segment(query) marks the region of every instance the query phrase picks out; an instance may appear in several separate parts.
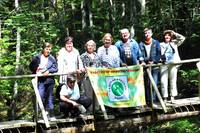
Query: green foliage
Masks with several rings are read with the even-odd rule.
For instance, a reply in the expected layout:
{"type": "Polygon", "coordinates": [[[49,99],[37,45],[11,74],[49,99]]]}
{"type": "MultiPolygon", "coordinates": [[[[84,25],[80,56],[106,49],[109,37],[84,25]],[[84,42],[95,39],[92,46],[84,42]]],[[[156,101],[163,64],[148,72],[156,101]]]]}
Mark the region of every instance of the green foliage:
{"type": "Polygon", "coordinates": [[[196,133],[200,132],[199,121],[199,117],[197,116],[198,117],[184,118],[178,120],[170,121],[169,121],[161,123],[155,124],[150,127],[150,132],[153,133],[164,133],[168,132],[173,133],[196,133]]]}
{"type": "Polygon", "coordinates": [[[181,76],[185,81],[186,79],[185,83],[186,81],[188,85],[189,83],[197,87],[198,87],[198,82],[199,82],[197,78],[199,74],[199,72],[196,68],[195,70],[190,70],[184,71],[186,70],[181,70],[179,71],[181,74],[181,76]]]}

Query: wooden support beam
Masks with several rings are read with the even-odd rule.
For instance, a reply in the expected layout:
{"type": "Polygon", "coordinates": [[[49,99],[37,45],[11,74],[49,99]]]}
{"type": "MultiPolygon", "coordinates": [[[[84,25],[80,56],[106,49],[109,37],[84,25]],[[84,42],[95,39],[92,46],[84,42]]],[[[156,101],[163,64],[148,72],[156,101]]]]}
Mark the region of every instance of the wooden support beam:
{"type": "Polygon", "coordinates": [[[46,127],[49,128],[50,126],[47,116],[46,111],[45,111],[43,103],[38,90],[38,77],[34,77],[36,78],[32,79],[32,82],[36,97],[37,100],[40,108],[41,109],[43,118],[45,122],[46,127]]]}
{"type": "MultiPolygon", "coordinates": [[[[180,118],[192,116],[200,114],[200,111],[194,111],[190,112],[183,112],[171,114],[162,114],[153,116],[151,115],[146,116],[142,117],[136,118],[132,116],[120,118],[117,118],[113,120],[109,120],[103,121],[105,120],[99,121],[95,121],[95,122],[82,125],[76,126],[71,125],[71,127],[65,127],[57,129],[52,129],[45,131],[46,133],[59,132],[80,133],[78,132],[110,132],[114,130],[121,129],[132,128],[137,127],[143,125],[148,126],[146,125],[154,124],[157,122],[172,120],[180,118]],[[153,117],[155,118],[152,118],[153,117]]],[[[68,125],[67,123],[66,126],[68,125]]]]}
{"type": "Polygon", "coordinates": [[[152,84],[153,88],[155,91],[160,102],[163,109],[166,114],[167,110],[167,109],[163,100],[160,94],[156,84],[153,78],[149,69],[148,67],[147,69],[147,73],[152,84]]]}

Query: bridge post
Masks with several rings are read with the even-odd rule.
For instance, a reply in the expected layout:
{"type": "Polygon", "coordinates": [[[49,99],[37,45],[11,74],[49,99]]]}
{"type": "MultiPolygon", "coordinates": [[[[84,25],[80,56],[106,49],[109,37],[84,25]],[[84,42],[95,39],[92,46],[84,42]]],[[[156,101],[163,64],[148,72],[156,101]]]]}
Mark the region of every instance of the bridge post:
{"type": "Polygon", "coordinates": [[[196,64],[199,71],[198,79],[199,83],[198,85],[199,93],[199,99],[200,97],[200,62],[199,62],[196,64]]]}
{"type": "Polygon", "coordinates": [[[147,68],[147,73],[152,84],[153,88],[155,91],[159,100],[164,111],[166,114],[167,110],[165,104],[160,94],[156,84],[151,74],[151,70],[150,72],[149,68],[147,68]]]}
{"type": "Polygon", "coordinates": [[[50,126],[47,116],[46,111],[45,111],[43,103],[38,90],[38,77],[36,77],[33,79],[32,80],[33,87],[36,95],[36,98],[38,102],[40,108],[42,112],[42,114],[46,127],[49,128],[50,126]]]}

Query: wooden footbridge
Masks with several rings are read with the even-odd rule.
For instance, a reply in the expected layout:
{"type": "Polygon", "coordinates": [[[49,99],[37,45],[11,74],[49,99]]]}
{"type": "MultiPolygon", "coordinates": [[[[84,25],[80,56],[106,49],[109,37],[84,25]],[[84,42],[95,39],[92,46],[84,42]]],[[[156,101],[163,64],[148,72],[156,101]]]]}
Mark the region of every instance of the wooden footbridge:
{"type": "MultiPolygon", "coordinates": [[[[57,119],[49,121],[47,117],[41,99],[37,90],[37,86],[36,81],[33,80],[32,83],[33,83],[36,96],[39,106],[42,111],[42,119],[40,119],[36,116],[34,120],[35,121],[19,120],[0,122],[0,132],[2,133],[31,132],[41,132],[54,133],[61,132],[59,133],[66,132],[108,132],[112,130],[130,128],[136,127],[142,125],[146,125],[158,122],[176,119],[186,117],[195,116],[200,114],[200,97],[193,97],[181,99],[177,99],[173,101],[168,101],[164,102],[161,97],[157,87],[152,81],[153,88],[156,92],[158,96],[159,100],[156,107],[146,105],[137,107],[120,109],[116,108],[110,108],[106,107],[102,108],[100,112],[93,112],[93,114],[87,115],[86,114],[75,118],[62,118],[61,116],[57,116],[57,119]]],[[[8,76],[0,77],[0,80],[12,79],[29,77],[31,78],[39,76],[37,75],[21,75],[19,76],[8,76]]],[[[200,59],[193,59],[191,60],[184,60],[178,63],[168,64],[164,65],[176,65],[185,63],[198,62],[200,61],[200,59]]],[[[152,80],[152,74],[148,73],[149,79],[152,80]]],[[[38,110],[36,108],[36,114],[37,114],[38,110]]],[[[55,75],[62,75],[60,74],[52,74],[55,75]]],[[[199,79],[200,82],[200,76],[199,79]]]]}

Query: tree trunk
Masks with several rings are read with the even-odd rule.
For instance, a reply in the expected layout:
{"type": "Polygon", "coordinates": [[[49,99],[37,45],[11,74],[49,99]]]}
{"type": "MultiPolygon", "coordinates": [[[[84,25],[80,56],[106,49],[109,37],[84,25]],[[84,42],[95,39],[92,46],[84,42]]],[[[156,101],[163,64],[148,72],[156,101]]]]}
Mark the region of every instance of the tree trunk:
{"type": "Polygon", "coordinates": [[[145,7],[146,1],[144,0],[137,0],[140,2],[141,8],[141,14],[144,15],[145,13],[145,7]]]}
{"type": "MultiPolygon", "coordinates": [[[[14,120],[16,116],[16,99],[18,92],[18,85],[17,81],[15,81],[13,89],[13,96],[11,104],[11,119],[14,120]]],[[[16,61],[15,74],[19,73],[18,72],[19,67],[20,55],[20,32],[18,27],[17,30],[17,37],[16,52],[16,61]]],[[[19,4],[18,0],[15,0],[15,8],[18,12],[19,4]]]]}
{"type": "Polygon", "coordinates": [[[87,25],[86,22],[86,12],[84,7],[85,5],[84,6],[84,1],[81,2],[81,6],[82,18],[82,29],[85,29],[87,25]]]}
{"type": "Polygon", "coordinates": [[[122,15],[121,13],[122,19],[122,27],[125,27],[125,20],[126,22],[125,13],[126,15],[125,11],[126,13],[125,7],[126,9],[126,6],[124,2],[122,2],[122,15]]]}
{"type": "Polygon", "coordinates": [[[89,16],[89,25],[91,30],[91,34],[92,38],[94,38],[93,25],[94,27],[93,22],[93,15],[91,11],[93,7],[92,6],[92,1],[90,1],[90,5],[88,6],[89,12],[88,10],[89,16]]]}
{"type": "MultiPolygon", "coordinates": [[[[1,27],[2,23],[0,18],[0,41],[1,39],[1,34],[2,30],[1,27]]],[[[0,61],[2,56],[1,53],[1,51],[0,53],[0,61]]],[[[1,50],[2,52],[1,46],[0,47],[0,52],[1,50]]],[[[0,77],[1,75],[1,69],[0,71],[0,77]]],[[[0,68],[2,68],[1,65],[0,63],[0,68]]]]}
{"type": "Polygon", "coordinates": [[[110,10],[109,13],[109,17],[110,29],[110,33],[113,34],[114,32],[114,23],[115,19],[113,15],[113,13],[114,5],[112,0],[109,0],[110,7],[109,10],[110,10]]]}

